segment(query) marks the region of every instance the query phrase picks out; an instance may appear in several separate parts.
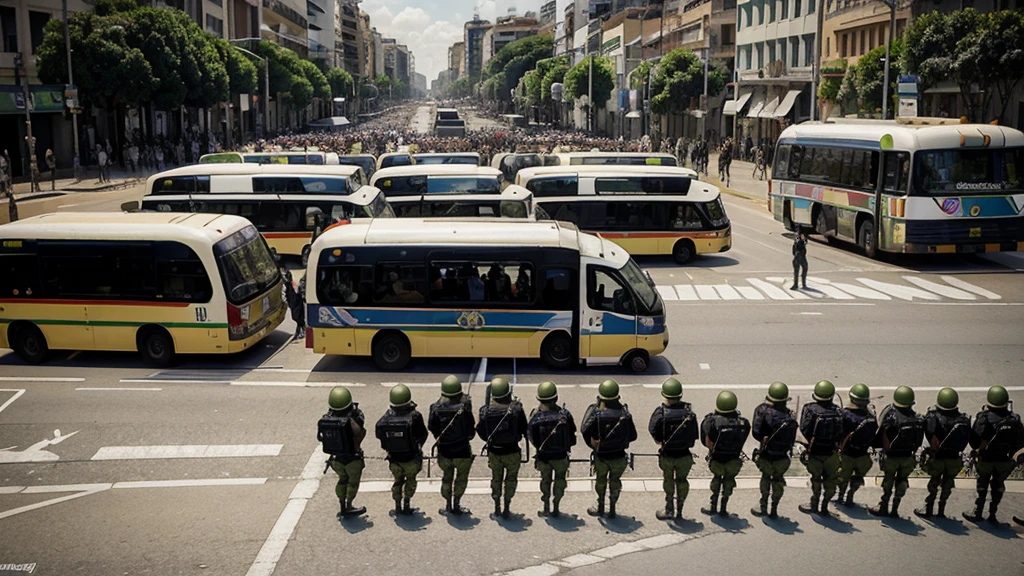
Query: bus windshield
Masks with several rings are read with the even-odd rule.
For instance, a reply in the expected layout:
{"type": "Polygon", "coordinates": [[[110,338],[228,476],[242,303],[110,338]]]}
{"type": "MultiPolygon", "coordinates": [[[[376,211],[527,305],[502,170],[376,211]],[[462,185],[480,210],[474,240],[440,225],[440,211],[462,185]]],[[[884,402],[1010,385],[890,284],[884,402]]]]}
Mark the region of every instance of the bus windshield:
{"type": "Polygon", "coordinates": [[[653,314],[659,314],[663,313],[659,303],[657,294],[651,282],[646,275],[631,258],[620,270],[621,275],[627,282],[637,295],[648,311],[653,314]]]}
{"type": "Polygon", "coordinates": [[[915,154],[915,190],[925,195],[999,194],[1024,191],[1022,176],[1024,169],[1024,147],[1003,149],[961,149],[921,151],[915,154]]]}
{"type": "Polygon", "coordinates": [[[415,155],[416,164],[435,165],[439,164],[454,165],[479,165],[478,158],[471,156],[435,156],[415,155]]]}
{"type": "Polygon", "coordinates": [[[500,183],[497,177],[453,176],[451,177],[431,177],[427,179],[426,193],[430,194],[441,193],[464,193],[487,194],[500,194],[500,183]]]}
{"type": "Polygon", "coordinates": [[[238,232],[219,242],[214,247],[214,251],[222,277],[228,301],[234,304],[241,304],[264,292],[275,284],[279,278],[279,271],[265,243],[255,228],[250,225],[238,232]]]}

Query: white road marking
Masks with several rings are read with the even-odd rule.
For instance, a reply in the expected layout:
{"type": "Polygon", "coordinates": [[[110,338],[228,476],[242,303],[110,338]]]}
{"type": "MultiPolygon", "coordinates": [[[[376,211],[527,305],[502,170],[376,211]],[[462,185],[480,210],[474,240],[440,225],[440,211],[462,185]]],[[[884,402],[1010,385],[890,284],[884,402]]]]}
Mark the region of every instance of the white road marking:
{"type": "Polygon", "coordinates": [[[507,576],[552,576],[560,571],[559,567],[546,563],[536,565],[527,567],[504,573],[507,576]]]}
{"type": "Polygon", "coordinates": [[[801,315],[816,316],[820,316],[824,313],[818,312],[801,312],[797,313],[792,313],[795,315],[801,315]]]}
{"type": "Polygon", "coordinates": [[[866,278],[857,278],[857,281],[871,288],[903,300],[911,301],[917,298],[924,300],[939,300],[938,296],[926,291],[915,288],[883,282],[866,278]]]}
{"type": "Polygon", "coordinates": [[[976,297],[970,293],[948,285],[941,284],[922,278],[914,276],[902,276],[905,280],[921,288],[935,293],[945,297],[957,300],[976,300],[976,297]]]}
{"type": "Polygon", "coordinates": [[[472,382],[483,382],[486,377],[488,361],[488,358],[480,358],[480,365],[476,374],[472,382]]]}
{"type": "MultiPolygon", "coordinates": [[[[60,490],[60,492],[75,491],[76,493],[8,510],[0,512],[0,519],[11,517],[23,513],[53,505],[97,493],[109,489],[110,484],[94,484],[93,488],[79,491],[73,490],[60,490]]],[[[30,492],[27,487],[22,493],[42,493],[41,491],[35,492],[30,492]]]]}
{"type": "Polygon", "coordinates": [[[866,299],[877,300],[891,300],[892,298],[884,293],[857,285],[845,283],[835,282],[830,284],[836,288],[840,289],[857,297],[866,299]]]}
{"type": "Polygon", "coordinates": [[[713,286],[709,285],[696,285],[695,288],[697,294],[701,300],[718,300],[720,299],[718,294],[715,290],[713,286]]]}
{"type": "Polygon", "coordinates": [[[328,382],[306,381],[266,381],[244,380],[230,382],[229,385],[234,386],[267,387],[333,387],[337,386],[354,387],[365,387],[366,385],[362,383],[346,383],[328,382]]]}
{"type": "Polygon", "coordinates": [[[161,388],[152,388],[130,387],[80,387],[75,389],[75,391],[161,391],[161,388]]]}
{"type": "Polygon", "coordinates": [[[739,300],[743,298],[734,287],[728,284],[721,284],[713,286],[723,300],[739,300]]]}
{"type": "Polygon", "coordinates": [[[236,486],[264,485],[268,478],[224,478],[222,479],[199,479],[148,481],[132,481],[118,482],[112,485],[112,489],[160,488],[197,487],[236,486]]]}
{"type": "Polygon", "coordinates": [[[753,286],[766,294],[770,298],[773,300],[792,300],[793,298],[789,293],[776,286],[758,278],[747,278],[746,280],[753,286]]]}
{"type": "Polygon", "coordinates": [[[781,285],[781,289],[785,291],[795,300],[808,300],[821,298],[821,294],[812,292],[808,293],[800,290],[795,290],[787,289],[791,286],[789,277],[768,277],[764,279],[768,282],[781,285]]]}
{"type": "Polygon", "coordinates": [[[251,445],[166,445],[144,446],[102,446],[90,460],[96,461],[111,460],[160,459],[224,458],[239,457],[255,457],[278,456],[283,446],[282,444],[255,444],[251,445]]]}
{"type": "Polygon", "coordinates": [[[300,477],[300,481],[290,496],[287,504],[275,524],[248,571],[246,576],[271,576],[275,569],[312,495],[306,496],[307,490],[299,490],[299,486],[304,486],[304,483],[314,482],[319,485],[324,456],[318,445],[304,467],[300,477]]]}
{"type": "Polygon", "coordinates": [[[942,275],[941,279],[951,285],[961,289],[984,297],[991,300],[997,300],[1001,299],[1001,296],[995,293],[955,277],[946,275],[942,275]]]}
{"type": "Polygon", "coordinates": [[[76,431],[63,436],[58,428],[54,430],[52,439],[46,439],[31,445],[22,451],[17,451],[13,450],[16,446],[0,450],[0,463],[19,463],[52,462],[59,460],[59,456],[54,453],[43,449],[61,442],[79,433],[76,431]]]}
{"type": "Polygon", "coordinates": [[[700,363],[698,367],[702,370],[710,370],[710,364],[706,363],[700,363]]]}
{"type": "Polygon", "coordinates": [[[139,383],[150,384],[154,383],[169,384],[230,384],[231,380],[214,380],[216,379],[206,380],[183,379],[179,380],[175,379],[153,378],[139,378],[137,379],[123,379],[119,380],[119,383],[127,384],[132,383],[139,383]]]}
{"type": "Polygon", "coordinates": [[[670,286],[666,286],[658,285],[657,289],[662,298],[667,301],[670,300],[677,300],[678,298],[674,289],[670,286]]]}
{"type": "Polygon", "coordinates": [[[21,486],[4,486],[0,488],[0,494],[14,494],[22,491],[25,488],[21,486]]]}
{"type": "Polygon", "coordinates": [[[606,560],[603,558],[588,554],[578,554],[561,559],[549,563],[568,568],[577,568],[596,564],[606,560]]]}
{"type": "Polygon", "coordinates": [[[16,376],[14,377],[0,377],[0,382],[84,382],[86,378],[60,377],[32,377],[16,376]]]}
{"type": "Polygon", "coordinates": [[[628,542],[620,542],[604,548],[591,552],[593,555],[608,559],[612,559],[620,556],[645,550],[644,546],[640,545],[636,542],[628,542]]]}
{"type": "Polygon", "coordinates": [[[698,300],[698,297],[692,285],[676,285],[675,288],[680,300],[698,300]]]}
{"type": "Polygon", "coordinates": [[[1,412],[10,405],[18,398],[25,393],[26,389],[0,389],[0,392],[14,392],[13,396],[1,405],[0,406],[0,412],[1,412]]]}
{"type": "Polygon", "coordinates": [[[817,291],[829,298],[840,300],[852,300],[856,298],[834,286],[829,283],[823,283],[808,279],[807,284],[809,289],[817,291]]]}
{"type": "Polygon", "coordinates": [[[735,286],[736,290],[747,300],[764,300],[764,296],[755,288],[748,286],[735,286]]]}

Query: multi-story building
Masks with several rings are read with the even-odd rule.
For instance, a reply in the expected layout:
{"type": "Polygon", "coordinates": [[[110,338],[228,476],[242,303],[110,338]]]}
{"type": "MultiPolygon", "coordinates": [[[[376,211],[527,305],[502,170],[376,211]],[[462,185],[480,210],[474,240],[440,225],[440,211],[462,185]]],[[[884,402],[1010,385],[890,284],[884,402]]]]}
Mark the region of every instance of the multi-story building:
{"type": "Polygon", "coordinates": [[[563,12],[563,20],[558,22],[555,31],[555,54],[560,55],[568,53],[573,50],[573,37],[575,29],[574,23],[575,17],[575,2],[570,2],[565,8],[563,12]]]}
{"type": "Polygon", "coordinates": [[[541,6],[538,19],[540,25],[544,26],[550,23],[552,24],[555,22],[557,14],[557,4],[556,0],[550,0],[541,6]]]}
{"type": "Polygon", "coordinates": [[[383,74],[392,79],[396,78],[396,55],[397,41],[392,38],[382,38],[383,60],[383,74]]]}
{"type": "Polygon", "coordinates": [[[403,44],[397,44],[395,50],[395,78],[401,82],[407,89],[411,89],[411,55],[407,46],[403,44]]]}
{"type": "Polygon", "coordinates": [[[474,14],[473,20],[466,22],[464,26],[465,64],[463,74],[467,75],[471,84],[479,81],[483,67],[484,41],[484,35],[491,26],[489,21],[480,19],[478,14],[474,14]]]}
{"type": "Polygon", "coordinates": [[[295,52],[302,58],[306,58],[308,54],[308,9],[306,0],[262,0],[262,22],[260,30],[262,38],[279,44],[295,52]]]}
{"type": "Polygon", "coordinates": [[[411,76],[411,87],[410,96],[416,98],[425,98],[427,94],[427,81],[426,76],[415,71],[411,76]]]}
{"type": "Polygon", "coordinates": [[[448,51],[448,59],[449,81],[453,81],[465,74],[465,65],[466,61],[465,54],[465,42],[460,41],[453,44],[448,51]]]}
{"type": "Polygon", "coordinates": [[[383,36],[373,28],[370,35],[370,42],[369,67],[367,76],[372,79],[384,73],[384,57],[383,36]]]}
{"type": "Polygon", "coordinates": [[[485,31],[483,36],[482,57],[481,65],[485,66],[503,47],[517,40],[531,36],[537,35],[541,25],[536,18],[522,17],[512,15],[497,19],[496,23],[485,31]]]}
{"type": "Polygon", "coordinates": [[[337,3],[333,0],[307,0],[306,4],[307,8],[306,12],[308,22],[307,33],[308,59],[313,60],[318,60],[331,67],[335,66],[335,42],[337,21],[336,14],[337,3]]]}
{"type": "Polygon", "coordinates": [[[364,59],[362,35],[360,28],[360,11],[356,3],[343,0],[338,0],[338,7],[335,30],[334,49],[336,66],[344,69],[355,78],[359,77],[363,69],[362,63],[364,59]]]}

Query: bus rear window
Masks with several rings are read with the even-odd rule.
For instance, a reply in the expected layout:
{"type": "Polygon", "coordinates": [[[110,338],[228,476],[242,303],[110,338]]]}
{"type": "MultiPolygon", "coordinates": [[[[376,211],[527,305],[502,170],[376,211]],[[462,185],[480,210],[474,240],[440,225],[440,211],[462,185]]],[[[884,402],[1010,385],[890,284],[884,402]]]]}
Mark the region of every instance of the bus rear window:
{"type": "Polygon", "coordinates": [[[619,194],[659,194],[686,195],[689,189],[691,179],[683,177],[660,177],[640,176],[638,177],[604,178],[596,178],[594,186],[596,193],[600,195],[619,194]]]}
{"type": "Polygon", "coordinates": [[[217,260],[228,301],[234,304],[243,304],[271,288],[279,279],[279,271],[264,241],[254,227],[248,226],[238,232],[219,242],[214,247],[214,253],[217,260]]]}
{"type": "Polygon", "coordinates": [[[538,178],[530,180],[525,187],[532,192],[535,197],[545,197],[574,196],[578,195],[578,181],[576,177],[553,177],[549,178],[538,178]]]}
{"type": "Polygon", "coordinates": [[[384,168],[397,166],[412,165],[412,159],[407,155],[386,156],[381,162],[381,168],[384,168]]]}
{"type": "Polygon", "coordinates": [[[500,180],[496,177],[486,177],[464,176],[462,177],[434,177],[428,178],[426,192],[429,194],[440,193],[464,193],[487,194],[496,194],[500,193],[500,180]]]}
{"type": "Polygon", "coordinates": [[[401,196],[420,195],[427,192],[427,178],[424,176],[408,176],[404,177],[383,178],[378,180],[375,185],[387,196],[401,196]]]}

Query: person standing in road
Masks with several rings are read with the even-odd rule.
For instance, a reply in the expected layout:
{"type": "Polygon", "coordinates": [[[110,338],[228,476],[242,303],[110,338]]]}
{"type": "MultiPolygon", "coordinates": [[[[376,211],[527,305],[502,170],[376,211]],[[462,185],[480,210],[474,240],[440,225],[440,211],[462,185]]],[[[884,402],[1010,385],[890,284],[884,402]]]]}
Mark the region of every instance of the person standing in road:
{"type": "Polygon", "coordinates": [[[1019,416],[1010,409],[1009,394],[1003,386],[993,386],[988,389],[986,403],[975,418],[969,441],[970,445],[976,454],[977,487],[977,496],[973,513],[963,512],[964,518],[972,522],[981,522],[987,494],[991,489],[991,499],[987,521],[992,524],[998,524],[997,511],[1005,490],[1005,481],[1016,466],[1014,455],[1024,447],[1024,427],[1019,416]]]}
{"type": "Polygon", "coordinates": [[[804,406],[800,420],[800,430],[806,443],[806,449],[800,459],[810,475],[812,493],[809,506],[799,505],[799,511],[809,514],[819,514],[829,516],[828,504],[836,491],[840,461],[838,450],[842,432],[842,419],[838,408],[833,402],[835,387],[829,380],[823,380],[816,383],[812,396],[815,401],[804,406]]]}
{"type": "Polygon", "coordinates": [[[395,514],[413,514],[414,510],[411,506],[411,499],[415,494],[417,486],[417,475],[422,469],[422,447],[426,442],[428,434],[423,418],[413,401],[410,389],[401,383],[391,388],[389,395],[389,408],[377,422],[375,428],[376,437],[388,455],[389,469],[393,476],[392,494],[395,505],[395,514]]]}
{"type": "Polygon", "coordinates": [[[958,410],[958,394],[954,389],[946,387],[938,392],[936,406],[930,408],[924,417],[926,450],[922,458],[921,469],[930,476],[924,509],[914,509],[915,516],[927,519],[933,516],[935,502],[940,486],[942,490],[938,500],[938,510],[936,515],[940,518],[945,518],[945,507],[954,487],[955,479],[963,467],[962,452],[968,445],[971,426],[970,417],[958,410]]]}
{"type": "Polygon", "coordinates": [[[751,513],[756,517],[767,516],[774,519],[778,517],[778,506],[785,491],[785,474],[791,466],[791,454],[798,430],[798,426],[792,412],[786,407],[789,399],[788,387],[785,383],[776,381],[770,385],[764,402],[755,409],[752,420],[752,437],[760,443],[753,458],[757,468],[761,471],[759,507],[751,509],[751,513]],[[770,511],[768,507],[769,498],[771,502],[770,511]]]}
{"type": "Polygon", "coordinates": [[[522,453],[518,442],[525,437],[527,430],[527,420],[521,404],[513,395],[512,387],[505,377],[494,377],[490,384],[492,400],[489,405],[481,407],[476,432],[485,445],[488,455],[488,466],[492,472],[491,483],[491,493],[494,504],[494,517],[511,518],[510,503],[515,494],[522,453]]]}
{"type": "Polygon", "coordinates": [[[99,144],[96,145],[97,162],[99,173],[98,181],[102,183],[107,181],[106,174],[106,166],[108,159],[105,149],[99,144]]]}
{"type": "Polygon", "coordinates": [[[736,484],[736,478],[742,467],[743,447],[752,427],[748,420],[742,417],[737,409],[738,399],[732,391],[722,391],[717,395],[715,411],[706,415],[701,424],[700,433],[701,442],[709,449],[707,460],[713,477],[710,484],[711,494],[709,507],[700,509],[703,514],[728,516],[727,505],[736,484]],[[721,507],[717,506],[721,495],[721,507]]]}
{"type": "Polygon", "coordinates": [[[879,428],[875,438],[874,447],[882,449],[883,458],[880,462],[880,467],[884,474],[882,485],[883,492],[878,506],[868,509],[872,515],[898,517],[898,507],[909,486],[908,478],[916,467],[915,452],[921,447],[925,432],[924,419],[913,410],[915,396],[913,390],[906,386],[900,386],[893,392],[893,404],[883,409],[879,421],[879,428]],[[892,507],[888,507],[892,497],[892,507]]]}
{"type": "Polygon", "coordinates": [[[682,384],[675,378],[668,378],[662,385],[661,394],[664,401],[652,413],[649,423],[648,430],[655,442],[659,447],[659,466],[663,473],[663,489],[665,493],[665,508],[656,512],[656,517],[660,520],[681,520],[683,507],[689,491],[688,475],[694,462],[691,450],[699,436],[698,426],[695,415],[690,404],[681,400],[683,393],[682,384]]]}
{"type": "Polygon", "coordinates": [[[730,140],[727,140],[721,147],[719,157],[719,179],[727,188],[730,184],[730,170],[732,159],[732,145],[730,140]]]}
{"type": "Polygon", "coordinates": [[[51,191],[55,191],[56,171],[56,160],[54,155],[52,149],[48,148],[45,154],[45,161],[50,174],[51,184],[51,191]]]}
{"type": "Polygon", "coordinates": [[[292,318],[296,325],[293,340],[298,340],[304,337],[305,333],[305,308],[303,295],[300,292],[301,285],[296,285],[290,270],[284,269],[285,299],[290,311],[292,318]]]}
{"type": "Polygon", "coordinates": [[[362,472],[365,466],[361,444],[366,434],[364,416],[347,388],[339,386],[331,389],[328,401],[330,410],[319,420],[317,439],[322,443],[324,452],[330,455],[327,463],[339,476],[335,491],[340,505],[339,518],[364,514],[366,507],[354,507],[353,502],[359,488],[362,472]]]}
{"type": "Polygon", "coordinates": [[[801,227],[798,227],[794,238],[794,242],[792,247],[793,259],[794,281],[791,290],[798,290],[798,279],[803,289],[807,289],[806,280],[808,269],[808,263],[806,254],[807,250],[807,236],[801,227]]]}
{"type": "Polygon", "coordinates": [[[572,415],[564,406],[557,406],[558,397],[556,384],[549,381],[538,385],[536,397],[541,404],[531,413],[528,424],[528,439],[535,447],[535,467],[540,473],[540,486],[543,508],[539,515],[556,517],[560,516],[560,502],[567,486],[567,476],[569,468],[569,450],[577,443],[576,434],[577,428],[572,415]],[[553,503],[551,500],[553,484],[553,503]]]}
{"type": "Polygon", "coordinates": [[[597,494],[597,505],[587,510],[589,515],[597,517],[605,515],[605,495],[607,490],[608,496],[607,518],[612,519],[616,518],[616,506],[621,490],[621,477],[627,466],[626,451],[631,443],[637,439],[637,434],[633,420],[627,405],[620,403],[619,384],[614,380],[609,379],[599,384],[597,401],[589,406],[585,414],[582,432],[584,439],[593,450],[593,465],[596,476],[595,483],[595,490],[597,494]]]}
{"type": "Polygon", "coordinates": [[[868,452],[878,428],[877,421],[873,412],[870,408],[870,391],[866,385],[859,383],[850,388],[849,395],[850,405],[840,411],[843,422],[843,438],[839,445],[840,467],[836,504],[848,507],[854,506],[854,493],[865,484],[864,478],[873,466],[872,458],[868,452]]]}
{"type": "Polygon", "coordinates": [[[469,514],[470,510],[461,506],[460,502],[468,484],[468,478],[473,459],[470,442],[474,435],[475,421],[472,411],[471,398],[463,394],[462,385],[458,378],[450,374],[442,382],[441,398],[430,406],[428,418],[428,430],[433,434],[438,453],[437,462],[443,473],[440,492],[445,501],[445,507],[440,513],[458,515],[469,514]]]}

